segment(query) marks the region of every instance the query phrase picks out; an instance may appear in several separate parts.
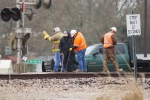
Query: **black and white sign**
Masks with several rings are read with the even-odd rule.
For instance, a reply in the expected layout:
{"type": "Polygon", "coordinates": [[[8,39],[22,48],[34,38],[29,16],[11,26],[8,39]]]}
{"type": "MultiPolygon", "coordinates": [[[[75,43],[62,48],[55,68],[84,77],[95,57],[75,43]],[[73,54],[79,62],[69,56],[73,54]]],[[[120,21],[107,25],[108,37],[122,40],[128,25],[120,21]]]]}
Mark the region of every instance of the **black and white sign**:
{"type": "Polygon", "coordinates": [[[10,55],[12,52],[12,50],[10,46],[5,46],[5,55],[10,55]]]}
{"type": "Polygon", "coordinates": [[[141,29],[140,18],[140,14],[133,14],[129,15],[126,15],[127,29],[127,34],[128,36],[133,35],[141,35],[141,29]]]}

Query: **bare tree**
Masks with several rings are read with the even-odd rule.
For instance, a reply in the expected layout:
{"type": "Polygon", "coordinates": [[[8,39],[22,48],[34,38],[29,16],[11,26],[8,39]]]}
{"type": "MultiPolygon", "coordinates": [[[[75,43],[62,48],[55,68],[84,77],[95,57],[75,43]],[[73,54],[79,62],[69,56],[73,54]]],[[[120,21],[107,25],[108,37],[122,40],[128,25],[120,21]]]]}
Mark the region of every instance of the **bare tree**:
{"type": "MultiPolygon", "coordinates": [[[[117,35],[119,42],[124,42],[122,41],[127,40],[131,41],[131,37],[127,37],[126,22],[126,16],[127,14],[131,14],[132,9],[133,10],[135,14],[140,14],[141,16],[141,29],[143,33],[144,25],[144,10],[143,6],[144,4],[144,0],[54,0],[54,1],[50,9],[45,9],[42,7],[39,9],[35,9],[31,7],[36,14],[33,15],[33,19],[34,20],[30,21],[26,18],[25,19],[25,27],[30,28],[34,31],[35,34],[31,34],[31,36],[27,43],[29,47],[29,52],[36,54],[36,56],[49,54],[52,55],[51,49],[52,43],[49,42],[44,40],[43,37],[42,30],[46,30],[50,36],[54,34],[53,30],[56,26],[60,27],[62,32],[66,30],[69,31],[72,29],[77,29],[77,30],[82,32],[84,35],[87,41],[88,45],[90,45],[101,42],[99,40],[99,39],[102,35],[109,31],[109,28],[113,26],[117,27],[118,30],[117,35]]],[[[0,19],[0,34],[1,36],[4,32],[5,33],[9,34],[12,30],[11,29],[15,27],[15,23],[14,21],[10,21],[6,23],[4,22],[0,19]]],[[[1,0],[0,7],[1,11],[4,7],[11,7],[15,5],[15,0],[1,0]]],[[[138,53],[142,53],[143,43],[143,34],[140,36],[135,36],[138,41],[138,43],[136,40],[137,46],[138,50],[137,51],[138,53]]],[[[148,26],[146,27],[149,27],[150,16],[149,11],[148,13],[147,20],[148,26]]],[[[150,1],[148,1],[148,5],[147,12],[148,10],[150,5],[150,1]]],[[[150,52],[150,48],[148,45],[148,52],[150,52]]],[[[147,38],[148,36],[149,38],[150,34],[147,34],[147,38]]],[[[148,29],[148,33],[150,32],[149,28],[148,29]]],[[[149,46],[150,43],[148,42],[147,42],[149,46]]],[[[5,43],[0,42],[3,44],[5,43]]],[[[2,49],[1,52],[3,52],[2,49]]],[[[27,8],[26,11],[28,10],[27,8]]]]}

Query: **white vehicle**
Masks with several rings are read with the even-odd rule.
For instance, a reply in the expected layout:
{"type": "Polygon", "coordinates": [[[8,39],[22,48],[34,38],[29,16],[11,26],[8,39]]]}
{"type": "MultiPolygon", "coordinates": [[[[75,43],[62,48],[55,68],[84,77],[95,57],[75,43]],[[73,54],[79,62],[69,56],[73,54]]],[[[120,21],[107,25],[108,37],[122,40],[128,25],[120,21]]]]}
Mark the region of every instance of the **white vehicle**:
{"type": "Polygon", "coordinates": [[[9,74],[13,73],[13,67],[12,60],[0,60],[0,74],[9,74]]]}

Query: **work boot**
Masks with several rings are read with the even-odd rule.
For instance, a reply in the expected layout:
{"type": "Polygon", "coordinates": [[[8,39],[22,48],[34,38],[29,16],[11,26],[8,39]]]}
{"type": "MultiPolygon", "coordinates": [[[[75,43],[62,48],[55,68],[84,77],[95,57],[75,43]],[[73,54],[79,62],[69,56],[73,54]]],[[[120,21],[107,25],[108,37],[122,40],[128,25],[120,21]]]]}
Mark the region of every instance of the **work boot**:
{"type": "Polygon", "coordinates": [[[103,71],[101,72],[110,72],[107,67],[103,67],[103,71]]]}
{"type": "Polygon", "coordinates": [[[83,72],[87,72],[87,70],[83,70],[83,72]]]}
{"type": "Polygon", "coordinates": [[[115,72],[124,72],[122,68],[120,69],[116,69],[115,72]]]}
{"type": "Polygon", "coordinates": [[[50,72],[58,72],[54,70],[53,70],[50,72]]]}
{"type": "Polygon", "coordinates": [[[78,69],[73,72],[84,72],[78,69]]]}

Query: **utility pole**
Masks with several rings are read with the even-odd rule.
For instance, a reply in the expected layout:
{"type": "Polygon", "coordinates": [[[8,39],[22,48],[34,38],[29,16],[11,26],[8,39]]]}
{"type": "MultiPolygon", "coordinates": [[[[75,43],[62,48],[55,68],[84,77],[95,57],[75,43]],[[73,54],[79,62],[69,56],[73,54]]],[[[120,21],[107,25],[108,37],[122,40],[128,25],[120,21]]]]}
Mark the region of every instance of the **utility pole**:
{"type": "Polygon", "coordinates": [[[147,57],[147,0],[145,0],[144,3],[144,57],[147,57]]]}

